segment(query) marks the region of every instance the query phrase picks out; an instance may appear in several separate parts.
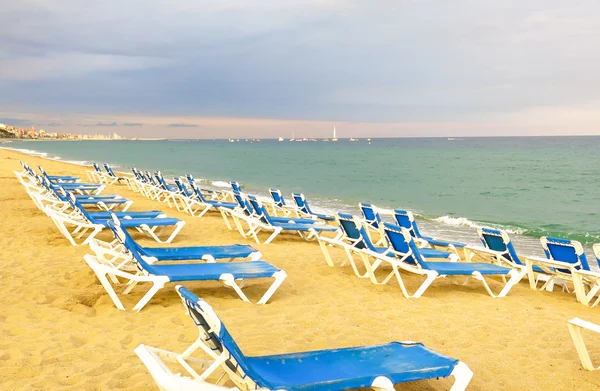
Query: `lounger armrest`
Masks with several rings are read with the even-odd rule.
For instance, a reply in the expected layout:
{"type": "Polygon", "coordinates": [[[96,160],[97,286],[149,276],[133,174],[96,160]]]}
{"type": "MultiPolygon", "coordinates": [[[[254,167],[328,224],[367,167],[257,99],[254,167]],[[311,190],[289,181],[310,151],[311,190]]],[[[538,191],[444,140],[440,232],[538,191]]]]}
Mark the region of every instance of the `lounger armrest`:
{"type": "Polygon", "coordinates": [[[600,272],[596,271],[586,270],[577,269],[573,271],[584,276],[587,276],[595,278],[600,278],[600,272]]]}
{"type": "Polygon", "coordinates": [[[527,265],[540,264],[553,267],[555,268],[568,269],[572,271],[578,270],[574,267],[580,264],[576,264],[565,262],[534,256],[522,256],[522,257],[527,265]]]}
{"type": "Polygon", "coordinates": [[[567,322],[574,325],[600,334],[600,325],[595,324],[581,319],[579,318],[574,318],[570,320],[567,322]]]}

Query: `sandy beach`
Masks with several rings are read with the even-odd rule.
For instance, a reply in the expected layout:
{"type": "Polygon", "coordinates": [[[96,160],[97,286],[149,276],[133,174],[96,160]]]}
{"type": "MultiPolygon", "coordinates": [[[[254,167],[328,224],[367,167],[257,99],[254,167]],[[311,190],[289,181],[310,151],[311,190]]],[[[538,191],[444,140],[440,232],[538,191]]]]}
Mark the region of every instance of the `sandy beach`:
{"type": "MultiPolygon", "coordinates": [[[[600,371],[588,372],[582,369],[566,326],[567,320],[577,317],[600,324],[600,309],[587,308],[577,302],[573,294],[562,292],[534,292],[524,280],[503,299],[489,298],[480,283],[472,282],[464,286],[438,280],[421,299],[404,299],[397,285],[376,286],[355,277],[349,267],[328,268],[317,243],[304,241],[297,236],[282,235],[269,245],[259,245],[226,228],[220,215],[209,214],[202,218],[192,217],[141,197],[122,186],[110,186],[104,193],[117,193],[136,201],[130,210],[161,209],[171,216],[186,220],[186,225],[172,245],[249,244],[262,251],[265,260],[286,271],[289,276],[266,306],[243,303],[231,290],[209,283],[184,283],[187,287],[212,305],[247,355],[270,354],[411,340],[423,342],[426,346],[464,362],[475,372],[469,390],[596,390],[600,388],[600,371]]],[[[15,177],[12,170],[21,170],[19,160],[26,160],[33,168],[40,164],[51,174],[85,176],[87,168],[0,149],[0,246],[2,250],[0,276],[0,390],[141,390],[156,389],[152,379],[132,349],[142,343],[180,353],[196,339],[197,332],[171,285],[158,293],[140,313],[117,310],[82,257],[91,251],[86,247],[73,247],[35,206],[15,177]]],[[[410,383],[396,388],[406,390],[448,390],[450,380],[410,383]]],[[[600,362],[600,335],[586,335],[593,361],[600,362]]],[[[252,283],[245,290],[250,300],[257,301],[268,284],[252,283]]],[[[128,309],[147,291],[142,286],[121,299],[128,309]]],[[[413,290],[421,279],[407,276],[405,280],[413,290]]],[[[158,246],[152,241],[136,234],[135,239],[145,245],[158,246]]],[[[111,239],[110,233],[102,232],[98,238],[111,239]]]]}

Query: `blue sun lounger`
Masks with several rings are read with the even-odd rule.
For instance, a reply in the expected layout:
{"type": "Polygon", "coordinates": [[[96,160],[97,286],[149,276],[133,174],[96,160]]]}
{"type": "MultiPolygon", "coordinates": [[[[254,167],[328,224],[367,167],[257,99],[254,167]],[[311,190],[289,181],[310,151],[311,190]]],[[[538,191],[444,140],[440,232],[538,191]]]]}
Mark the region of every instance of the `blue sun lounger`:
{"type": "Polygon", "coordinates": [[[371,234],[371,231],[375,233],[379,236],[379,240],[374,244],[378,245],[382,245],[386,244],[385,234],[383,232],[383,221],[379,213],[375,209],[374,205],[367,203],[360,203],[359,207],[362,213],[365,224],[366,222],[367,233],[371,234]]]}
{"type": "Polygon", "coordinates": [[[422,235],[412,212],[395,208],[394,212],[394,216],[399,226],[407,229],[418,243],[420,241],[426,245],[430,245],[435,248],[438,247],[446,248],[453,252],[460,257],[460,255],[457,250],[459,249],[463,250],[466,245],[465,243],[459,242],[445,241],[422,235]]]}
{"type": "Polygon", "coordinates": [[[306,215],[313,216],[319,219],[326,221],[335,221],[335,216],[323,214],[314,213],[311,209],[305,197],[302,193],[292,193],[292,196],[297,207],[297,210],[306,215]]]}
{"type": "MultiPolygon", "coordinates": [[[[153,218],[147,217],[129,218],[125,217],[119,220],[124,228],[134,228],[139,232],[148,235],[160,243],[170,243],[174,239],[185,224],[185,221],[175,218],[164,217],[164,214],[160,214],[153,218]],[[166,240],[158,238],[164,231],[166,227],[173,227],[173,230],[166,240]]],[[[87,223],[104,227],[108,227],[109,220],[98,217],[93,215],[83,207],[79,200],[73,197],[72,193],[69,193],[70,201],[75,210],[79,211],[82,217],[87,223]]]]}
{"type": "MultiPolygon", "coordinates": [[[[217,260],[226,259],[231,260],[235,259],[248,258],[252,261],[261,259],[262,255],[259,251],[248,245],[235,244],[231,245],[201,246],[171,247],[144,247],[138,244],[129,234],[126,230],[122,230],[122,236],[115,230],[112,231],[118,241],[125,240],[120,244],[130,251],[136,251],[143,256],[153,258],[159,261],[180,261],[203,260],[209,262],[214,262],[217,260]]],[[[116,214],[111,212],[111,221],[113,224],[108,227],[121,226],[121,222],[116,214]]]]}
{"type": "Polygon", "coordinates": [[[503,297],[526,275],[526,270],[522,269],[518,270],[487,263],[459,262],[431,262],[426,260],[421,253],[422,249],[417,247],[411,234],[407,229],[388,223],[384,223],[384,231],[395,254],[395,258],[390,258],[389,263],[392,267],[392,272],[384,278],[381,284],[386,283],[392,278],[396,278],[405,297],[419,298],[436,279],[446,277],[467,276],[466,282],[471,278],[481,281],[488,294],[494,298],[503,297]],[[401,278],[400,270],[426,276],[426,279],[413,295],[409,294],[401,278]],[[498,294],[494,294],[487,282],[485,277],[501,277],[503,282],[509,277],[503,288],[498,294]]]}
{"type": "MultiPolygon", "coordinates": [[[[512,268],[519,271],[528,269],[525,263],[518,256],[510,238],[506,232],[496,229],[483,227],[477,229],[481,241],[484,247],[468,246],[464,247],[466,261],[471,261],[475,255],[481,256],[485,259],[495,264],[512,268]]],[[[543,269],[533,264],[532,269],[534,276],[534,286],[541,282],[545,282],[551,279],[551,275],[547,274],[543,269]]],[[[553,283],[551,280],[549,284],[545,284],[547,290],[551,291],[553,288],[553,283]]]]}
{"type": "Polygon", "coordinates": [[[219,201],[206,198],[199,187],[194,183],[190,184],[197,198],[193,200],[192,204],[199,206],[201,210],[197,217],[202,217],[206,213],[211,210],[216,211],[220,211],[220,208],[229,209],[233,209],[237,207],[237,203],[235,202],[219,201]]]}
{"type": "MultiPolygon", "coordinates": [[[[288,216],[292,214],[298,216],[298,212],[294,206],[287,204],[287,203],[282,193],[279,189],[271,188],[270,187],[269,192],[270,196],[271,194],[273,210],[276,211],[280,211],[284,216],[288,216]]],[[[312,217],[313,219],[316,217],[312,217]]]]}
{"type": "Polygon", "coordinates": [[[125,177],[121,177],[116,175],[111,167],[106,163],[103,164],[103,165],[106,172],[106,178],[109,183],[107,184],[113,184],[117,182],[120,184],[122,180],[127,180],[127,178],[125,177]]]}
{"type": "MultiPolygon", "coordinates": [[[[207,302],[199,298],[184,287],[178,286],[177,290],[188,313],[198,328],[199,338],[182,354],[177,356],[177,360],[195,379],[198,389],[212,389],[204,380],[219,369],[241,390],[331,391],[339,391],[369,387],[382,391],[394,391],[394,384],[442,378],[453,376],[455,380],[452,391],[465,391],[473,375],[467,365],[415,342],[394,342],[378,345],[322,350],[266,356],[249,356],[245,355],[218,316],[207,302]],[[192,356],[199,348],[209,356],[211,365],[205,365],[203,373],[199,374],[189,365],[195,360],[192,356]]],[[[175,375],[165,377],[157,372],[158,368],[169,368],[164,365],[156,365],[156,358],[170,355],[149,355],[146,347],[142,345],[136,351],[149,368],[157,368],[150,373],[155,379],[163,377],[165,389],[174,389],[170,384],[173,378],[173,385],[181,384],[175,375]]],[[[182,390],[195,389],[191,387],[182,390]]]]}
{"type": "Polygon", "coordinates": [[[256,213],[257,217],[255,227],[252,234],[258,244],[260,242],[256,234],[261,230],[268,230],[273,232],[263,244],[268,244],[277,236],[282,232],[292,232],[297,233],[303,238],[307,240],[316,239],[321,232],[338,232],[338,228],[322,223],[314,222],[310,224],[298,223],[286,223],[274,221],[260,201],[253,196],[248,196],[248,200],[256,213]]]}
{"type": "MultiPolygon", "coordinates": [[[[96,257],[92,255],[85,255],[84,259],[92,269],[118,309],[124,310],[125,308],[116,294],[107,276],[111,278],[119,277],[127,279],[131,282],[124,293],[128,294],[135,285],[141,282],[151,282],[153,286],[132,309],[137,311],[141,310],[158,291],[163,288],[165,284],[171,282],[218,281],[227,287],[233,288],[243,301],[250,302],[237,281],[262,278],[274,278],[274,282],[258,302],[258,304],[265,304],[287,276],[285,272],[266,262],[261,261],[219,263],[204,263],[150,264],[151,259],[142,255],[137,251],[131,249],[129,250],[141,273],[133,274],[103,263],[96,257]]],[[[121,237],[120,241],[125,242],[122,228],[110,221],[109,226],[111,230],[121,237]]]]}
{"type": "MultiPolygon", "coordinates": [[[[80,178],[74,176],[66,175],[48,175],[47,173],[42,166],[38,166],[38,168],[44,177],[45,177],[51,182],[60,182],[64,183],[75,182],[79,182],[80,178]]],[[[35,172],[28,167],[30,171],[30,174],[35,175],[35,172]]]]}
{"type": "MultiPolygon", "coordinates": [[[[344,248],[346,255],[346,260],[340,265],[343,266],[349,261],[356,276],[360,278],[368,278],[381,264],[383,259],[387,260],[387,257],[393,257],[393,251],[387,244],[383,247],[379,247],[372,242],[366,230],[359,220],[350,214],[344,213],[338,213],[338,218],[343,235],[333,238],[322,237],[318,238],[321,249],[329,266],[335,266],[328,250],[328,245],[338,246],[344,248]],[[361,257],[366,268],[365,273],[360,273],[354,259],[353,254],[357,254],[361,257]],[[375,258],[375,262],[372,264],[368,261],[365,255],[375,258]]],[[[422,255],[428,258],[449,259],[455,262],[456,258],[453,254],[433,249],[424,249],[422,255]]]]}
{"type": "MultiPolygon", "coordinates": [[[[234,193],[234,198],[238,204],[239,208],[243,213],[249,217],[253,216],[260,219],[260,212],[254,208],[253,204],[249,200],[244,198],[243,193],[234,193]]],[[[306,218],[290,217],[272,216],[269,214],[271,221],[277,223],[305,224],[313,224],[318,222],[314,219],[306,218]]],[[[256,197],[254,196],[248,196],[251,197],[256,197]]]]}
{"type": "MultiPolygon", "coordinates": [[[[550,277],[539,290],[544,290],[549,285],[553,284],[556,280],[569,281],[573,283],[577,295],[580,302],[584,301],[585,291],[585,286],[577,281],[574,275],[576,271],[590,271],[590,267],[586,255],[580,242],[572,240],[542,236],[540,241],[545,254],[547,258],[534,257],[530,256],[524,257],[528,272],[530,284],[530,287],[536,291],[537,287],[534,276],[534,270],[541,270],[550,277]]],[[[566,289],[566,284],[562,286],[566,289]]]]}

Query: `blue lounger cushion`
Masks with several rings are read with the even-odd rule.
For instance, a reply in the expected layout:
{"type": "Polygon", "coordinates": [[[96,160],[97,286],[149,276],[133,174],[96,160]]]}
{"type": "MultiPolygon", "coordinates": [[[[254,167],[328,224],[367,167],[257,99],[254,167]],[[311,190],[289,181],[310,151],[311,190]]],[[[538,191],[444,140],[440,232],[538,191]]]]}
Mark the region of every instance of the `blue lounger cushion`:
{"type": "Polygon", "coordinates": [[[212,280],[219,281],[221,274],[229,274],[233,275],[234,279],[245,278],[264,278],[271,277],[280,270],[274,266],[264,261],[252,261],[250,262],[212,263],[180,264],[172,264],[166,265],[162,264],[144,265],[144,269],[148,272],[154,275],[163,275],[168,277],[171,282],[190,281],[203,281],[212,280]]]}
{"type": "Polygon", "coordinates": [[[270,216],[271,221],[275,222],[276,223],[283,223],[302,224],[313,224],[317,221],[313,219],[304,218],[288,217],[278,217],[270,216]]]}
{"type": "Polygon", "coordinates": [[[274,226],[283,228],[284,230],[307,231],[311,229],[318,231],[337,231],[337,228],[333,226],[321,224],[322,225],[314,224],[299,224],[279,223],[275,223],[274,226]]]}
{"type": "Polygon", "coordinates": [[[221,246],[202,246],[186,247],[164,248],[146,248],[138,245],[137,248],[142,255],[156,258],[159,260],[188,260],[199,259],[206,255],[211,255],[214,259],[235,258],[244,258],[258,251],[250,246],[237,244],[235,245],[221,246]]]}
{"type": "Polygon", "coordinates": [[[442,251],[430,248],[419,248],[419,250],[420,254],[426,258],[448,258],[452,255],[451,254],[450,252],[442,251]]]}
{"type": "Polygon", "coordinates": [[[237,203],[231,202],[226,202],[207,200],[203,200],[204,203],[209,204],[216,207],[221,207],[229,209],[233,209],[237,207],[238,205],[237,203]]]}
{"type": "Polygon", "coordinates": [[[47,175],[46,178],[50,180],[64,180],[71,181],[80,180],[80,178],[72,176],[51,175],[50,175],[47,175]]]}
{"type": "Polygon", "coordinates": [[[333,216],[321,214],[313,213],[317,218],[327,221],[335,221],[335,217],[333,216]]]}
{"type": "MultiPolygon", "coordinates": [[[[126,217],[130,217],[134,219],[137,218],[154,218],[164,213],[161,211],[140,211],[138,212],[113,212],[117,218],[122,219],[126,217]]],[[[111,219],[111,212],[88,212],[90,216],[94,218],[94,219],[105,220],[111,219]]]]}
{"type": "Polygon", "coordinates": [[[457,242],[452,242],[434,239],[429,237],[422,237],[422,239],[425,239],[429,244],[434,245],[445,247],[452,245],[456,248],[463,248],[467,245],[465,243],[457,242]]]}
{"type": "Polygon", "coordinates": [[[246,362],[251,370],[250,375],[260,386],[273,390],[306,391],[324,391],[368,388],[378,376],[383,375],[395,383],[407,382],[449,376],[458,361],[431,350],[419,343],[407,344],[393,342],[383,345],[307,352],[259,357],[247,357],[246,362]]]}
{"type": "Polygon", "coordinates": [[[475,271],[479,272],[483,275],[508,275],[511,269],[487,263],[478,263],[456,262],[426,262],[423,266],[426,268],[437,271],[439,274],[450,275],[470,275],[475,271]]]}
{"type": "MultiPolygon", "coordinates": [[[[126,227],[138,227],[144,224],[150,226],[167,226],[174,225],[180,222],[182,220],[175,218],[139,218],[135,219],[120,219],[121,226],[126,227]]],[[[107,226],[108,220],[97,220],[97,223],[107,226]]]]}
{"type": "Polygon", "coordinates": [[[124,198],[114,198],[102,199],[92,198],[86,197],[88,198],[77,199],[78,202],[83,205],[95,205],[99,203],[100,202],[102,202],[106,204],[123,204],[129,202],[129,200],[124,198]]]}

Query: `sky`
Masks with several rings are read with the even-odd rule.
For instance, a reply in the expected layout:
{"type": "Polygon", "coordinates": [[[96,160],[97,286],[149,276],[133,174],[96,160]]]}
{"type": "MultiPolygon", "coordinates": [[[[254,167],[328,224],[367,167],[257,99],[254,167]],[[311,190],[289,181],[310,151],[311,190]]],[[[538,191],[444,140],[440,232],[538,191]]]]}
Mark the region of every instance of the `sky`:
{"type": "Polygon", "coordinates": [[[600,135],[600,50],[600,1],[513,0],[495,1],[465,0],[265,0],[241,1],[168,0],[105,0],[98,2],[74,0],[0,0],[0,123],[80,133],[114,133],[134,137],[213,138],[240,137],[329,137],[334,124],[340,137],[556,135],[600,135]]]}

